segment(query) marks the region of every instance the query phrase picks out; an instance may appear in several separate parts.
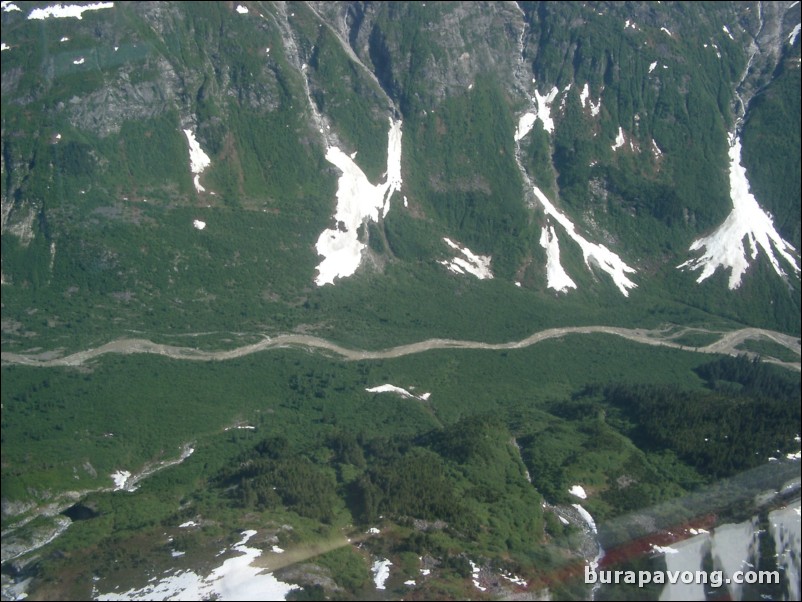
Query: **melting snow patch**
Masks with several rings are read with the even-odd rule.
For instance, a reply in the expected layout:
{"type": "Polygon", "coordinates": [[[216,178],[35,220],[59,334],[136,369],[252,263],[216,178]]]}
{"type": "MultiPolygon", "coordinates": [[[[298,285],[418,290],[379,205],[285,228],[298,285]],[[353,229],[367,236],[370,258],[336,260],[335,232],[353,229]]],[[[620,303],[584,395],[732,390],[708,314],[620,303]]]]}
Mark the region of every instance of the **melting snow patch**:
{"type": "Polygon", "coordinates": [[[199,230],[203,230],[206,226],[206,223],[200,220],[195,219],[197,220],[193,220],[193,227],[199,230]]]}
{"type": "Polygon", "coordinates": [[[558,515],[558,517],[561,523],[565,525],[569,525],[569,521],[565,518],[562,516],[558,515]]]}
{"type": "Polygon", "coordinates": [[[9,1],[3,1],[2,4],[2,8],[3,12],[8,12],[21,11],[21,9],[15,4],[9,1]]]}
{"type": "Polygon", "coordinates": [[[573,485],[569,491],[570,494],[575,496],[581,499],[587,499],[587,495],[583,487],[579,485],[573,485]]]}
{"type": "Polygon", "coordinates": [[[786,274],[775,255],[774,250],[792,267],[795,273],[799,276],[800,268],[794,255],[796,251],[792,245],[780,237],[774,227],[771,217],[763,211],[750,191],[745,169],[741,162],[741,139],[731,134],[729,155],[730,159],[730,193],[734,208],[722,225],[711,234],[693,242],[689,251],[705,249],[703,256],[684,262],[678,268],[687,268],[691,270],[703,270],[696,282],[700,283],[712,275],[719,268],[731,270],[728,284],[730,291],[740,287],[742,277],[749,265],[749,261],[743,241],[748,240],[751,259],[755,260],[762,248],[776,273],[783,278],[786,274]]]}
{"type": "Polygon", "coordinates": [[[615,151],[623,146],[626,142],[623,130],[619,125],[618,133],[616,137],[615,142],[611,147],[613,151],[615,151]]]}
{"type": "Polygon", "coordinates": [[[551,117],[550,112],[551,105],[555,99],[559,91],[555,85],[546,96],[541,96],[539,92],[535,89],[535,99],[537,103],[537,118],[540,119],[545,130],[551,134],[554,130],[554,123],[551,117]]]}
{"type": "Polygon", "coordinates": [[[671,37],[673,37],[671,32],[666,28],[664,27],[662,27],[659,29],[671,37]]]}
{"type": "Polygon", "coordinates": [[[242,14],[248,14],[249,11],[247,7],[241,5],[237,5],[236,10],[237,13],[242,14]]]}
{"type": "Polygon", "coordinates": [[[12,47],[10,47],[3,42],[1,43],[0,44],[0,51],[5,51],[10,49],[12,47]]]}
{"type": "Polygon", "coordinates": [[[475,587],[481,591],[486,591],[486,587],[481,586],[478,580],[480,573],[480,567],[473,562],[474,561],[468,560],[471,567],[472,575],[472,582],[475,587]]]}
{"type": "Polygon", "coordinates": [[[263,568],[251,566],[254,560],[261,555],[262,550],[244,546],[257,531],[244,531],[242,540],[233,546],[233,550],[241,554],[227,560],[204,578],[192,571],[184,571],[173,574],[139,589],[134,589],[121,593],[109,593],[98,596],[97,600],[124,600],[141,601],[161,599],[201,600],[206,599],[229,600],[284,600],[288,593],[299,586],[279,581],[270,573],[265,573],[263,568]]]}
{"type": "Polygon", "coordinates": [[[662,154],[661,150],[656,143],[654,139],[652,139],[651,142],[652,148],[655,158],[659,158],[662,154]]]}
{"type": "Polygon", "coordinates": [[[84,63],[85,62],[85,58],[84,57],[80,57],[80,58],[73,60],[73,64],[78,65],[80,65],[84,63]]]}
{"type": "Polygon", "coordinates": [[[514,140],[519,141],[531,131],[538,116],[535,113],[527,112],[519,118],[519,123],[514,135],[514,140]]]}
{"type": "Polygon", "coordinates": [[[547,227],[543,227],[540,239],[540,245],[546,250],[547,256],[547,287],[559,292],[567,292],[571,288],[575,289],[578,287],[565,271],[560,262],[560,253],[559,242],[553,226],[549,225],[547,227]]]}
{"type": "Polygon", "coordinates": [[[380,534],[380,530],[379,529],[375,527],[372,527],[365,533],[370,534],[380,534]]]}
{"type": "Polygon", "coordinates": [[[513,583],[514,584],[519,585],[525,587],[527,586],[527,581],[521,578],[516,575],[510,575],[506,573],[500,573],[501,577],[513,583]]]}
{"type": "Polygon", "coordinates": [[[563,214],[559,212],[538,187],[533,186],[533,190],[536,197],[542,205],[547,216],[550,216],[562,226],[566,232],[581,248],[586,266],[590,269],[591,262],[611,276],[616,286],[625,297],[629,295],[628,290],[638,286],[625,275],[636,271],[623,262],[620,257],[602,245],[592,243],[576,232],[574,224],[563,214]]]}
{"type": "Polygon", "coordinates": [[[404,582],[404,586],[405,585],[412,587],[416,585],[416,581],[412,580],[408,580],[404,582]]]}
{"type": "Polygon", "coordinates": [[[211,161],[208,155],[202,149],[196,139],[191,129],[185,129],[184,132],[187,138],[189,144],[190,164],[190,170],[194,174],[193,182],[197,192],[202,192],[206,189],[199,183],[199,178],[204,169],[210,165],[211,161]]]}
{"type": "Polygon", "coordinates": [[[118,471],[110,475],[115,485],[115,490],[120,490],[124,489],[128,480],[131,476],[131,472],[122,470],[124,471],[118,471]]]}
{"type": "Polygon", "coordinates": [[[799,35],[802,24],[797,24],[789,35],[788,37],[788,41],[791,46],[795,45],[796,40],[799,35]]]}
{"type": "Polygon", "coordinates": [[[786,458],[789,460],[798,460],[802,459],[802,451],[799,451],[795,453],[790,453],[786,454],[786,458]]]}
{"type": "Polygon", "coordinates": [[[676,549],[669,546],[660,546],[655,544],[651,544],[651,547],[655,553],[670,554],[676,554],[680,551],[676,549]]]}
{"type": "MultiPolygon", "coordinates": [[[[419,396],[413,394],[407,390],[390,384],[382,385],[370,388],[365,388],[366,392],[373,393],[394,393],[406,398],[412,398],[424,401],[428,400],[431,394],[432,393],[425,393],[419,396]]],[[[373,533],[373,528],[369,532],[373,533]]],[[[375,533],[379,533],[377,529],[375,533]]]]}
{"type": "Polygon", "coordinates": [[[629,20],[626,20],[625,23],[625,29],[629,28],[636,29],[637,29],[637,25],[629,20]]]}
{"type": "Polygon", "coordinates": [[[183,551],[179,551],[173,550],[171,551],[171,555],[174,559],[175,558],[181,557],[185,555],[185,552],[183,551]]]}
{"type": "Polygon", "coordinates": [[[595,105],[590,97],[589,86],[586,82],[580,94],[580,100],[583,107],[590,109],[592,116],[596,116],[600,113],[601,97],[600,97],[595,105]]]}
{"type": "Polygon", "coordinates": [[[723,30],[725,34],[726,33],[731,40],[735,40],[734,39],[727,26],[726,25],[722,26],[722,32],[723,30]]]}
{"type": "Polygon", "coordinates": [[[378,221],[380,210],[385,217],[389,210],[392,193],[400,190],[402,182],[401,171],[401,121],[391,121],[388,137],[387,169],[385,182],[375,186],[370,183],[363,172],[350,157],[337,147],[329,147],[325,158],[343,172],[338,181],[337,206],[334,218],[339,227],[323,231],[317,240],[316,251],[325,258],[317,267],[318,275],[315,279],[316,285],[334,284],[334,279],[351,276],[360,265],[362,252],[366,245],[358,241],[357,230],[365,220],[378,221]]]}
{"type": "Polygon", "coordinates": [[[709,532],[708,530],[702,529],[691,528],[690,530],[689,528],[689,533],[693,535],[706,534],[710,533],[709,532]]]}
{"type": "Polygon", "coordinates": [[[385,585],[390,573],[390,567],[393,564],[387,559],[382,560],[378,560],[373,563],[371,570],[374,576],[374,583],[377,590],[385,590],[385,585]]]}
{"type": "Polygon", "coordinates": [[[431,573],[430,569],[420,569],[420,572],[422,576],[427,576],[431,573]]]}
{"type": "Polygon", "coordinates": [[[286,551],[278,546],[274,545],[273,545],[271,549],[272,552],[277,554],[281,554],[285,552],[286,551]]]}
{"type": "Polygon", "coordinates": [[[93,11],[114,7],[114,2],[103,2],[94,4],[80,5],[66,5],[58,4],[50,7],[34,9],[27,17],[30,20],[43,20],[50,17],[59,18],[73,18],[82,19],[82,14],[87,11],[93,11]]]}
{"type": "Polygon", "coordinates": [[[179,528],[186,528],[198,526],[196,522],[191,520],[190,520],[179,525],[179,528]]]}
{"type": "Polygon", "coordinates": [[[63,36],[60,40],[61,43],[69,41],[70,38],[66,36],[63,36]]]}
{"type": "Polygon", "coordinates": [[[481,280],[486,279],[492,279],[493,277],[490,265],[491,263],[491,256],[486,256],[476,255],[466,247],[462,247],[458,244],[444,236],[444,241],[453,249],[459,251],[464,257],[456,257],[450,261],[446,260],[439,261],[440,264],[445,266],[451,271],[457,274],[462,274],[469,273],[481,280]]]}
{"type": "Polygon", "coordinates": [[[655,61],[651,63],[648,70],[649,74],[650,72],[651,74],[657,65],[658,64],[657,61],[655,61]]]}

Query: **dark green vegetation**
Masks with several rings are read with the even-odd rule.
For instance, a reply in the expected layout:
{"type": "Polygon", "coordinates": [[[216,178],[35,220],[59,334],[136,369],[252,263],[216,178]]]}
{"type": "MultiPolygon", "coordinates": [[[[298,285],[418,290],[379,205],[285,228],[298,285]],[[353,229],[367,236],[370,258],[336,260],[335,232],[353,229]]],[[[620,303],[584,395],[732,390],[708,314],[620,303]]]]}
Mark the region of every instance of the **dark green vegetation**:
{"type": "MultiPolygon", "coordinates": [[[[170,3],[123,3],[73,19],[26,20],[27,11],[3,12],[2,177],[2,350],[33,356],[80,351],[123,337],[220,350],[288,331],[314,334],[354,348],[377,349],[438,337],[491,342],[513,341],[556,326],[698,327],[676,341],[691,348],[712,342],[702,331],[756,326],[800,335],[799,276],[777,277],[761,252],[736,292],[721,270],[702,284],[675,267],[689,258],[689,244],[719,225],[730,211],[726,136],[736,126],[735,89],[748,103],[741,137],[752,190],[787,239],[800,248],[799,46],[786,43],[799,14],[769,2],[760,18],[778,25],[781,45],[762,37],[751,63],[747,54],[752,36],[766,30],[746,5],[731,3],[242,3],[170,3]],[[367,247],[358,273],[331,286],[315,287],[318,235],[333,224],[339,171],[325,159],[328,144],[352,154],[372,185],[385,177],[389,118],[403,120],[402,187],[386,216],[359,228],[367,247]],[[529,176],[590,242],[604,244],[635,268],[638,287],[625,298],[558,225],[562,264],[579,288],[566,296],[547,289],[541,230],[548,221],[525,187],[529,176]],[[444,236],[492,258],[493,280],[453,275],[437,262],[453,256],[444,236]],[[519,144],[512,139],[519,117],[555,86],[552,134],[539,121],[519,144]],[[189,167],[187,128],[211,159],[197,193],[189,167]],[[598,115],[580,101],[585,82],[598,115]],[[620,126],[628,144],[611,150],[620,126]]],[[[654,504],[667,504],[792,448],[799,429],[799,378],[744,359],[714,361],[708,356],[637,345],[614,337],[580,335],[508,352],[443,350],[376,362],[343,362],[322,354],[277,349],[224,362],[182,363],[155,356],[110,355],[73,370],[2,365],[3,529],[38,512],[24,504],[73,506],[63,492],[80,490],[78,520],[28,567],[42,598],[87,597],[95,574],[106,584],[137,588],[165,565],[212,568],[211,551],[233,544],[247,527],[259,531],[258,546],[288,548],[287,579],[307,586],[295,598],[375,596],[369,566],[379,556],[393,559],[388,597],[410,595],[404,580],[417,579],[420,597],[459,599],[474,596],[469,560],[527,577],[532,592],[548,586],[553,597],[587,597],[572,576],[592,546],[578,519],[565,526],[556,512],[570,510],[569,487],[581,482],[590,495],[585,506],[601,524],[654,504]],[[176,460],[185,444],[196,449],[184,462],[149,475],[135,492],[110,492],[112,473],[176,460]],[[385,382],[433,395],[426,401],[364,391],[385,382]],[[200,522],[196,530],[176,529],[188,519],[200,522]]],[[[744,350],[798,363],[798,355],[765,341],[747,343],[744,350]]],[[[12,534],[21,539],[42,533],[54,521],[41,515],[12,534]]]]}
{"type": "MultiPolygon", "coordinates": [[[[176,531],[174,547],[205,563],[203,550],[231,543],[242,528],[278,533],[280,546],[300,551],[380,526],[383,536],[366,542],[371,553],[401,562],[408,555],[438,558],[437,579],[428,584],[431,595],[446,595],[437,587],[463,587],[467,558],[525,575],[535,586],[579,560],[569,552],[583,539],[577,527],[565,527],[541,507],[542,496],[551,503],[570,504],[569,487],[581,481],[591,495],[586,506],[600,522],[684,494],[743,467],[764,461],[767,449],[791,450],[798,411],[799,378],[747,360],[711,360],[697,354],[647,347],[600,335],[581,335],[510,352],[440,351],[375,362],[345,363],[297,352],[274,350],[223,363],[182,363],[151,356],[106,356],[85,372],[12,366],[4,369],[3,488],[5,499],[39,498],[44,490],[109,488],[113,470],[137,470],[143,463],[176,458],[181,445],[190,441],[197,451],[184,462],[146,478],[136,492],[92,493],[84,502],[97,516],[74,524],[54,544],[59,553],[36,565],[43,576],[69,572],[77,580],[57,590],[82,592],[89,582],[84,554],[91,549],[93,573],[129,587],[142,585],[141,575],[154,570],[163,552],[162,532],[192,518],[206,525],[199,531],[176,531]],[[363,391],[386,381],[433,394],[427,402],[363,391]],[[738,436],[742,416],[763,425],[748,438],[738,436]],[[758,402],[777,411],[755,415],[731,410],[752,408],[758,402]],[[715,434],[714,455],[699,440],[712,430],[715,434]],[[689,399],[701,413],[699,421],[687,420],[689,399]],[[140,551],[133,557],[118,550],[135,544],[140,551]],[[724,462],[737,456],[747,462],[724,462]],[[660,426],[675,424],[667,434],[660,426]]],[[[348,592],[371,586],[367,560],[344,549],[310,560],[329,569],[348,592]]],[[[571,579],[558,586],[570,595],[571,579]]]]}

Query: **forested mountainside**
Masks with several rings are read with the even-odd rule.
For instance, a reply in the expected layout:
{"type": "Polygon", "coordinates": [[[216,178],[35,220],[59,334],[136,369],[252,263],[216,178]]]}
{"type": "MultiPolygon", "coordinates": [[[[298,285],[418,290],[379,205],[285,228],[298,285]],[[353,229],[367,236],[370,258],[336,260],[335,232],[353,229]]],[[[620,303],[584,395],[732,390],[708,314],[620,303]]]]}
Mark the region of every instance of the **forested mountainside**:
{"type": "Polygon", "coordinates": [[[607,541],[641,537],[644,522],[604,529],[658,503],[670,506],[653,530],[739,512],[759,482],[780,489],[799,462],[800,212],[800,4],[796,2],[108,2],[65,4],[3,1],[1,110],[3,598],[30,593],[43,598],[156,595],[141,589],[166,558],[176,577],[193,573],[197,597],[225,597],[207,549],[213,545],[267,562],[277,597],[368,597],[385,590],[388,596],[499,597],[515,594],[580,598],[590,595],[576,575],[607,541]],[[683,498],[715,483],[766,469],[727,506],[681,511],[683,498]]]}

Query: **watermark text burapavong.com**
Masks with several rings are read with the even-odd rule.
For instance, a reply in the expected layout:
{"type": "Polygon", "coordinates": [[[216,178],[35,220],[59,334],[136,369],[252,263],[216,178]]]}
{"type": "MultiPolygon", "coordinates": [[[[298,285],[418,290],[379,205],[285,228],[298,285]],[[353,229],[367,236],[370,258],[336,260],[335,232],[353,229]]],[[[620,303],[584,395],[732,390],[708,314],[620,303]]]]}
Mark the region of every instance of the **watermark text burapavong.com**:
{"type": "Polygon", "coordinates": [[[709,571],[686,571],[610,570],[597,570],[586,564],[585,569],[585,584],[632,584],[641,587],[651,584],[710,584],[714,589],[730,583],[739,584],[780,584],[780,571],[737,571],[733,573],[731,578],[724,576],[724,572],[719,570],[709,571]]]}

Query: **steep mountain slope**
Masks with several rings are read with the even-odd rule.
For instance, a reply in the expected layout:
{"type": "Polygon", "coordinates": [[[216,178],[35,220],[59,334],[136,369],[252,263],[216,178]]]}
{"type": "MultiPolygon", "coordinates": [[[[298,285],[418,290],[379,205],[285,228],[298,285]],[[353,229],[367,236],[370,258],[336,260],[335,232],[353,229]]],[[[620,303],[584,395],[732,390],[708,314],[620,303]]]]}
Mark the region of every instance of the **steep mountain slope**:
{"type": "MultiPolygon", "coordinates": [[[[491,273],[505,283],[520,282],[522,291],[487,284],[479,293],[518,297],[511,304],[554,306],[553,290],[565,292],[578,306],[600,303],[612,321],[623,299],[613,294],[617,285],[636,306],[673,314],[685,304],[754,325],[799,332],[799,198],[793,183],[799,153],[776,151],[778,145],[748,131],[778,107],[792,117],[799,101],[790,78],[798,77],[798,39],[792,32],[798,7],[733,5],[718,6],[464,5],[321,3],[186,6],[165,4],[112,5],[74,17],[32,18],[32,6],[22,11],[3,11],[3,273],[7,345],[19,345],[22,331],[50,339],[77,321],[101,338],[124,327],[157,333],[172,330],[281,330],[302,324],[343,323],[322,331],[333,336],[354,326],[337,308],[349,304],[386,306],[421,277],[445,296],[470,284],[436,266],[451,256],[445,237],[488,259],[491,273]],[[358,212],[340,231],[359,240],[356,278],[327,278],[318,271],[321,233],[336,226],[347,202],[336,188],[343,167],[326,159],[332,147],[349,156],[369,183],[379,183],[386,168],[388,119],[399,120],[403,133],[396,191],[371,220],[358,212]],[[730,212],[727,137],[738,129],[746,106],[745,168],[756,167],[757,203],[779,218],[765,224],[774,242],[735,268],[727,260],[699,258],[704,240],[730,212]],[[707,261],[704,284],[675,267],[707,261]],[[558,264],[575,288],[548,284],[558,264]],[[778,278],[764,274],[769,249],[778,256],[778,278]],[[34,324],[47,314],[50,325],[47,336],[34,324]],[[191,227],[194,219],[208,224],[202,232],[191,227]],[[730,294],[726,279],[743,285],[730,294]],[[202,171],[193,155],[208,157],[202,171]],[[35,321],[25,312],[39,308],[35,321]]],[[[414,330],[406,311],[383,316],[394,331],[414,330]]],[[[440,319],[436,309],[418,308],[428,330],[440,319]]],[[[532,315],[518,314],[513,329],[528,332],[532,315]]],[[[725,255],[740,244],[738,237],[707,253],[725,255]]],[[[466,334],[466,324],[442,334],[466,334]]]]}
{"type": "Polygon", "coordinates": [[[759,364],[714,364],[702,353],[748,351],[799,370],[800,301],[800,3],[459,2],[108,2],[56,5],[34,2],[2,2],[2,111],[0,119],[4,563],[45,576],[39,595],[82,597],[108,570],[121,590],[142,588],[142,564],[156,571],[165,528],[189,553],[200,593],[223,568],[201,553],[213,544],[250,558],[254,546],[292,547],[302,561],[325,549],[324,558],[285,576],[311,596],[373,596],[379,575],[395,562],[389,587],[400,598],[412,580],[435,598],[515,594],[528,579],[528,592],[584,597],[586,588],[555,577],[599,552],[569,491],[589,491],[587,506],[598,521],[681,495],[709,479],[765,463],[766,455],[798,449],[798,378],[759,364]],[[637,436],[638,428],[682,424],[690,408],[706,405],[738,414],[713,452],[700,448],[715,418],[700,412],[698,424],[671,429],[658,446],[637,436]],[[59,513],[79,499],[93,517],[60,537],[66,552],[31,561],[26,553],[69,525],[59,513]],[[149,552],[114,564],[139,537],[149,552]],[[660,421],[638,413],[637,401],[663,410],[660,421]],[[83,567],[89,549],[102,576],[83,567]]]}

